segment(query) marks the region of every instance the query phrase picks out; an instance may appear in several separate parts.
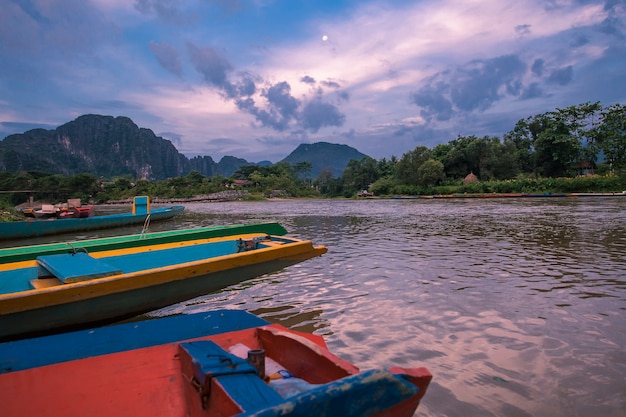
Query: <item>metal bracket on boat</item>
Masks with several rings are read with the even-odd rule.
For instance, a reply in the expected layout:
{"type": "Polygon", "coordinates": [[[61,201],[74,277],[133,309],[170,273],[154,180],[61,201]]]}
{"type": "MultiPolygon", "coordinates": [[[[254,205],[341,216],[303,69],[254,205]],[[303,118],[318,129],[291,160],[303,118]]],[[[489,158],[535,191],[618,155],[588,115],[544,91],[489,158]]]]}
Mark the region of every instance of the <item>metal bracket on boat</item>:
{"type": "Polygon", "coordinates": [[[70,242],[66,242],[67,244],[71,249],[71,254],[75,254],[81,252],[88,253],[87,249],[83,247],[79,247],[77,248],[73,246],[70,242]]]}
{"type": "Polygon", "coordinates": [[[245,239],[240,238],[238,241],[238,253],[256,249],[259,247],[259,243],[265,240],[269,240],[271,238],[268,236],[261,237],[255,237],[251,239],[245,239]]]}
{"type": "Polygon", "coordinates": [[[197,341],[195,342],[187,342],[179,344],[181,355],[181,360],[190,367],[186,377],[195,391],[200,395],[201,402],[203,409],[207,409],[211,390],[211,379],[226,375],[245,374],[257,374],[256,369],[246,360],[238,357],[225,351],[212,341],[197,341]]]}
{"type": "Polygon", "coordinates": [[[193,388],[193,389],[197,391],[200,397],[201,402],[203,410],[208,408],[208,402],[210,395],[210,378],[207,382],[207,386],[203,386],[201,382],[194,376],[189,381],[193,388]]]}

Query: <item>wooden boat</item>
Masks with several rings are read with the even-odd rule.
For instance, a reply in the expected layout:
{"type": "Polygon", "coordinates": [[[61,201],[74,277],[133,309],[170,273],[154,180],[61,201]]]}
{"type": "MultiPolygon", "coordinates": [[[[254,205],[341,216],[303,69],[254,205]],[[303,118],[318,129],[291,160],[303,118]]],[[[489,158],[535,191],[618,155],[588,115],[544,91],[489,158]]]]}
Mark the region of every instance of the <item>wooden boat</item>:
{"type": "Polygon", "coordinates": [[[147,233],[143,233],[75,241],[60,242],[4,248],[0,250],[0,264],[30,260],[35,260],[38,256],[78,252],[80,251],[92,253],[110,250],[130,248],[151,245],[180,242],[188,240],[203,239],[251,233],[261,233],[271,235],[281,236],[287,233],[286,229],[278,223],[272,222],[260,223],[214,226],[189,229],[171,230],[147,233]]]}
{"type": "Polygon", "coordinates": [[[73,207],[69,207],[65,209],[61,209],[59,213],[59,218],[83,218],[93,216],[95,211],[94,205],[86,205],[88,206],[73,207]]]}
{"type": "Polygon", "coordinates": [[[34,217],[40,219],[44,219],[53,218],[58,216],[60,211],[58,208],[53,205],[49,204],[45,204],[39,209],[35,209],[32,213],[34,217]]]}
{"type": "Polygon", "coordinates": [[[34,218],[34,212],[39,208],[31,207],[24,207],[17,210],[19,211],[26,217],[30,218],[34,218]]]}
{"type": "MultiPolygon", "coordinates": [[[[74,218],[39,220],[38,219],[12,222],[0,222],[0,240],[28,238],[57,234],[126,226],[169,219],[183,211],[184,206],[176,206],[161,208],[150,208],[148,197],[135,197],[132,212],[98,216],[92,216],[84,218],[74,218]]],[[[37,210],[34,215],[37,216],[37,210]]]]}
{"type": "Polygon", "coordinates": [[[0,264],[0,341],[9,340],[116,321],[219,290],[227,286],[289,266],[326,253],[327,249],[322,246],[313,246],[312,241],[254,233],[206,239],[199,239],[90,253],[79,251],[61,254],[39,256],[34,260],[0,264]]]}
{"type": "Polygon", "coordinates": [[[562,193],[558,193],[547,192],[543,193],[523,193],[522,196],[523,197],[538,198],[543,197],[558,198],[563,197],[567,197],[567,194],[562,193]]]}
{"type": "Polygon", "coordinates": [[[623,192],[601,192],[593,193],[595,192],[583,193],[570,193],[569,196],[572,197],[626,197],[626,191],[621,191],[623,192]]]}
{"type": "Polygon", "coordinates": [[[2,417],[55,416],[203,417],[251,416],[264,417],[283,416],[412,417],[432,378],[429,369],[392,367],[363,371],[330,352],[321,336],[297,332],[242,311],[220,310],[211,312],[161,318],[0,344],[0,391],[3,397],[2,417]]]}

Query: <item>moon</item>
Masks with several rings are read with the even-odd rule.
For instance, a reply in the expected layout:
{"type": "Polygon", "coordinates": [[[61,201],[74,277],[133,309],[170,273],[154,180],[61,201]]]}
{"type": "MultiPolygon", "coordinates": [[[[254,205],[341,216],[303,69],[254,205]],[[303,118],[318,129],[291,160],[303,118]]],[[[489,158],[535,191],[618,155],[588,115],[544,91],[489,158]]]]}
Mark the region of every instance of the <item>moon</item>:
{"type": "Polygon", "coordinates": [[[326,41],[328,40],[328,36],[327,35],[323,35],[322,37],[322,41],[326,41]]]}

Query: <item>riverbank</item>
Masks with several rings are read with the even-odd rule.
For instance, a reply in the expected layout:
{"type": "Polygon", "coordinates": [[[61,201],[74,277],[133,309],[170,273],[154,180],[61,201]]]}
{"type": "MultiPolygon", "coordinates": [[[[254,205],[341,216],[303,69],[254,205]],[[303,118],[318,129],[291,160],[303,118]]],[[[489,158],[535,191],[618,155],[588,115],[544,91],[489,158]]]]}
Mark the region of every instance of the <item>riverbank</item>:
{"type": "Polygon", "coordinates": [[[409,199],[441,199],[464,198],[526,198],[549,197],[568,197],[572,198],[589,197],[626,197],[626,191],[620,192],[606,192],[570,193],[475,193],[477,194],[463,193],[442,195],[416,196],[402,196],[380,197],[364,197],[364,199],[373,198],[409,199]]]}

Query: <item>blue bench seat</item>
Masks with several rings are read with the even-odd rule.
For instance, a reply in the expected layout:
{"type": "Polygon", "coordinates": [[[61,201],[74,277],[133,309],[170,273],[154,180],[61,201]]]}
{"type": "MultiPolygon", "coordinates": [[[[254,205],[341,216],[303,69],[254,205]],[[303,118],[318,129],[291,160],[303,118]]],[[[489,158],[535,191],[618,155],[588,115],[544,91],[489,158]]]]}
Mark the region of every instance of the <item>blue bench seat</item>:
{"type": "Polygon", "coordinates": [[[110,265],[101,260],[92,257],[88,254],[83,252],[74,253],[40,256],[36,258],[39,266],[39,277],[44,278],[51,275],[57,278],[63,283],[70,283],[122,274],[120,269],[110,265]]]}

